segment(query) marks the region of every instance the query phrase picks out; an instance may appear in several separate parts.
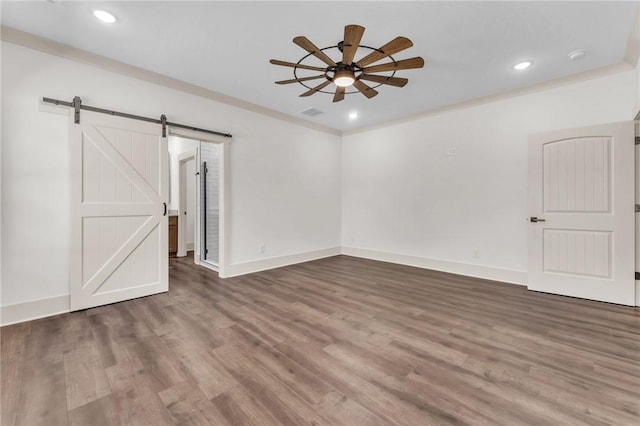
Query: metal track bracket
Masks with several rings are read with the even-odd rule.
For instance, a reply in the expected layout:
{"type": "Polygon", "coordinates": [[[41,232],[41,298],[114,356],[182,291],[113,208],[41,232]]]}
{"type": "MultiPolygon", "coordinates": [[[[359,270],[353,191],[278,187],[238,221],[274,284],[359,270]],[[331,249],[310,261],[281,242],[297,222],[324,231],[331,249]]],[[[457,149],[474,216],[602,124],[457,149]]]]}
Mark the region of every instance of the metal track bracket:
{"type": "Polygon", "coordinates": [[[166,115],[162,114],[160,120],[160,122],[162,126],[162,137],[166,137],[167,135],[166,129],[167,127],[167,119],[166,115]]]}
{"type": "Polygon", "coordinates": [[[72,101],[72,105],[74,109],[74,123],[79,125],[80,121],[80,110],[82,105],[82,101],[80,97],[76,96],[75,96],[72,101]]]}

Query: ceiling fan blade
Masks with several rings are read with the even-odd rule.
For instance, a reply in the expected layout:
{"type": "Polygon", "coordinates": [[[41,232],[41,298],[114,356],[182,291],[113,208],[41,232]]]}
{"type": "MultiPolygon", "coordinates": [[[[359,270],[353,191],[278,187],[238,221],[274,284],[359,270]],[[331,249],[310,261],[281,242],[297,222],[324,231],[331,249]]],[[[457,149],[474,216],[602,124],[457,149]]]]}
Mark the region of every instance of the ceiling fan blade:
{"type": "Polygon", "coordinates": [[[300,97],[306,97],[311,95],[322,89],[328,85],[332,82],[328,80],[319,85],[300,95],[300,97]]]}
{"type": "Polygon", "coordinates": [[[357,25],[347,25],[344,30],[343,51],[343,57],[342,62],[348,65],[352,64],[355,54],[358,48],[364,32],[365,28],[361,26],[357,25]]]}
{"type": "Polygon", "coordinates": [[[293,42],[299,46],[315,56],[330,66],[336,66],[336,63],[328,56],[304,36],[298,36],[293,39],[293,42]]]}
{"type": "Polygon", "coordinates": [[[387,76],[372,75],[366,74],[362,74],[359,78],[362,80],[372,81],[377,83],[389,85],[397,87],[404,87],[408,82],[408,78],[403,78],[387,76]]]}
{"type": "Polygon", "coordinates": [[[357,62],[358,67],[364,67],[379,60],[404,50],[414,45],[408,38],[399,36],[392,40],[378,49],[383,52],[377,50],[372,52],[358,61],[357,62]]]}
{"type": "Polygon", "coordinates": [[[284,61],[273,59],[271,59],[270,62],[271,64],[290,67],[296,67],[298,68],[310,70],[324,72],[326,71],[326,68],[324,68],[312,66],[302,64],[298,64],[284,61]]]}
{"type": "Polygon", "coordinates": [[[325,77],[325,73],[320,75],[315,76],[300,78],[287,80],[277,81],[274,83],[279,84],[287,84],[312,80],[318,79],[324,77],[325,77]]]}
{"type": "Polygon", "coordinates": [[[343,100],[345,95],[345,87],[342,87],[338,86],[335,93],[333,100],[333,102],[338,102],[343,100]]]}
{"type": "Polygon", "coordinates": [[[378,93],[377,91],[359,80],[355,80],[353,84],[362,94],[368,98],[371,98],[377,95],[378,93]]]}
{"type": "Polygon", "coordinates": [[[387,71],[399,70],[421,68],[424,66],[424,60],[420,57],[413,58],[402,60],[395,62],[391,62],[370,67],[365,68],[362,70],[366,73],[371,73],[387,71]]]}

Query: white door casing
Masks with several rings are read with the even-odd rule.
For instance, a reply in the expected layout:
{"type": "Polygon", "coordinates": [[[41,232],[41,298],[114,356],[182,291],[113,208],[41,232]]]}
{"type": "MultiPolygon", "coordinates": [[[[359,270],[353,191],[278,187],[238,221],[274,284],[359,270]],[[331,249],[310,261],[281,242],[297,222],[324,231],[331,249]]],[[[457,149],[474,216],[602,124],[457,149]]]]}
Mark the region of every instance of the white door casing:
{"type": "Polygon", "coordinates": [[[168,226],[165,214],[168,191],[168,146],[160,125],[152,123],[86,111],[81,111],[80,124],[74,124],[72,111],[70,121],[71,225],[70,306],[73,311],[168,291],[168,226]]]}
{"type": "MultiPolygon", "coordinates": [[[[636,204],[640,204],[640,145],[635,145],[635,186],[636,190],[635,199],[636,204]]],[[[640,213],[637,212],[635,216],[635,234],[636,242],[635,246],[636,254],[636,271],[640,271],[640,213]]],[[[640,137],[640,122],[637,117],[640,117],[640,113],[639,111],[634,124],[635,130],[634,134],[635,138],[640,137]]],[[[640,306],[640,281],[636,280],[636,299],[635,306],[640,306]]]]}
{"type": "Polygon", "coordinates": [[[622,122],[584,128],[564,130],[531,135],[529,141],[529,215],[545,221],[529,222],[528,288],[532,290],[627,305],[635,305],[634,190],[634,131],[632,122],[622,122]]]}
{"type": "MultiPolygon", "coordinates": [[[[169,135],[177,136],[190,139],[198,140],[202,143],[214,143],[219,145],[221,152],[221,157],[219,163],[219,184],[220,196],[219,201],[220,205],[219,224],[219,259],[217,268],[206,262],[199,261],[201,255],[200,251],[202,230],[200,217],[198,216],[195,222],[196,228],[195,252],[194,250],[195,263],[207,268],[217,271],[219,278],[226,278],[230,267],[231,227],[230,215],[228,213],[231,203],[230,173],[231,159],[230,147],[232,143],[231,139],[205,133],[201,133],[193,131],[169,126],[168,129],[169,135]]],[[[201,179],[197,179],[196,188],[196,211],[199,216],[201,209],[201,179]]],[[[199,171],[202,163],[200,149],[197,149],[196,160],[197,167],[199,171]]]]}

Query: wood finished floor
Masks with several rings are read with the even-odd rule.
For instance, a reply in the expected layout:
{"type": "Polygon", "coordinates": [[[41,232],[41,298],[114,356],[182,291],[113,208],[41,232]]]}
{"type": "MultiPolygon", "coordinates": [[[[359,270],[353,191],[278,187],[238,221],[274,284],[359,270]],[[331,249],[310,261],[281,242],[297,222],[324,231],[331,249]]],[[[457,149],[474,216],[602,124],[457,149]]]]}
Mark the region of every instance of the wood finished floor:
{"type": "Polygon", "coordinates": [[[170,260],[170,293],[1,328],[2,425],[227,425],[385,425],[473,424],[478,425],[640,425],[640,310],[625,307],[530,292],[521,287],[395,265],[340,256],[221,281],[210,271],[194,266],[188,258],[170,260]]]}

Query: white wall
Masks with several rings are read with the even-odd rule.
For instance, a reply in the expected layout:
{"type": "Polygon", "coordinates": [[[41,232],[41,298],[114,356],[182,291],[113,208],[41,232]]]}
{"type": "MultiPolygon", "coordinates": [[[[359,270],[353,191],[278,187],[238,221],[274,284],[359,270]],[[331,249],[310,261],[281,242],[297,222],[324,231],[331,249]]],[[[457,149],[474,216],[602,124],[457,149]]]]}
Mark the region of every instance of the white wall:
{"type": "Polygon", "coordinates": [[[67,116],[49,112],[52,108],[66,114],[67,108],[40,107],[41,96],[70,100],[76,94],[87,104],[154,117],[166,114],[171,121],[232,133],[231,152],[231,264],[237,264],[267,258],[334,248],[340,246],[340,137],[124,76],[12,44],[2,42],[2,159],[1,170],[2,224],[2,303],[4,307],[69,294],[68,264],[69,204],[67,145],[67,116]],[[260,244],[266,244],[266,253],[258,253],[260,244]]]}
{"type": "MultiPolygon", "coordinates": [[[[342,235],[343,246],[383,252],[393,254],[482,266],[495,273],[496,278],[504,277],[503,270],[525,272],[527,266],[527,136],[531,133],[633,119],[631,114],[638,94],[632,90],[637,71],[628,71],[617,74],[468,108],[454,110],[379,129],[343,136],[342,235]],[[473,258],[473,250],[477,248],[481,257],[473,258]],[[450,156],[450,150],[455,150],[456,156],[450,156]]],[[[510,275],[523,278],[524,274],[510,275]]]]}

